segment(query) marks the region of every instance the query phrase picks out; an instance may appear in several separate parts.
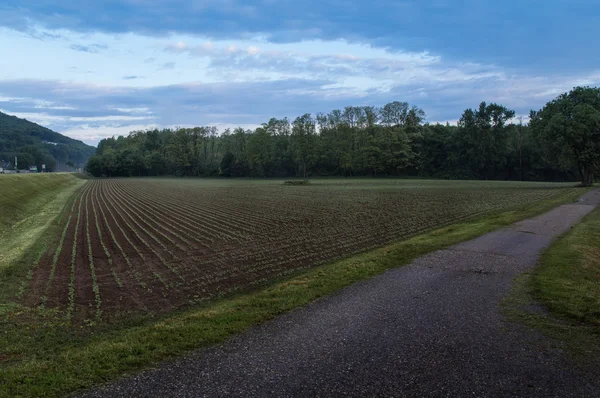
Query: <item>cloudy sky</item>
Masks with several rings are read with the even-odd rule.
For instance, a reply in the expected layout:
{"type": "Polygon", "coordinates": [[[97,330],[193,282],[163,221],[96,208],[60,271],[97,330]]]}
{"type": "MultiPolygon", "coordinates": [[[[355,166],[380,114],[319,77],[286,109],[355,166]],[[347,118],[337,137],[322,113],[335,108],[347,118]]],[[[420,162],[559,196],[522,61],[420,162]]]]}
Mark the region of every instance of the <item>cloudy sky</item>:
{"type": "Polygon", "coordinates": [[[461,1],[429,0],[412,1],[389,0],[354,1],[328,0],[219,0],[197,1],[175,0],[3,0],[0,7],[0,110],[40,123],[64,134],[92,144],[103,138],[153,126],[180,126],[207,125],[252,127],[274,117],[291,117],[353,105],[381,105],[394,100],[407,101],[424,108],[429,122],[458,120],[463,109],[476,106],[482,100],[502,103],[523,114],[576,85],[600,85],[600,0],[465,0],[461,1]]]}

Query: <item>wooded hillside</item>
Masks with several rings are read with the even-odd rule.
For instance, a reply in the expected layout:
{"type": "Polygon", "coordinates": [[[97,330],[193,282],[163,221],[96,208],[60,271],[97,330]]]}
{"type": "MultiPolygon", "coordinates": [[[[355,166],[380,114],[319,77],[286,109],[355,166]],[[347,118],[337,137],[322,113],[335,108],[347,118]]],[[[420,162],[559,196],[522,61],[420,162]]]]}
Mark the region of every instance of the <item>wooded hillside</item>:
{"type": "Polygon", "coordinates": [[[49,171],[54,171],[57,167],[61,170],[68,171],[67,161],[77,167],[83,167],[90,156],[94,154],[95,148],[80,141],[69,138],[42,126],[17,117],[5,114],[0,112],[0,160],[7,162],[14,163],[14,157],[18,156],[18,165],[20,169],[25,169],[31,166],[40,166],[45,163],[49,171]]]}

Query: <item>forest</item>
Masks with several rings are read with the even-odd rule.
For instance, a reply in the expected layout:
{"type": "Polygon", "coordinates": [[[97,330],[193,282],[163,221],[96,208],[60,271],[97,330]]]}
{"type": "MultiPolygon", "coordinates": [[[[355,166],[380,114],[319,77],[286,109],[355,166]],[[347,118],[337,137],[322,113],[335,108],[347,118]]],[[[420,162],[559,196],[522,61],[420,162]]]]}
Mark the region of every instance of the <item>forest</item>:
{"type": "Polygon", "coordinates": [[[252,131],[239,128],[220,132],[214,127],[205,127],[135,131],[124,137],[104,139],[88,162],[87,171],[95,176],[162,176],[284,177],[339,176],[405,176],[457,179],[579,181],[588,186],[594,181],[594,172],[600,163],[600,88],[579,87],[556,98],[539,111],[531,111],[528,125],[515,119],[515,111],[499,104],[482,102],[476,109],[466,109],[456,125],[427,124],[425,112],[417,106],[397,101],[379,107],[367,106],[350,106],[327,113],[305,114],[292,120],[273,118],[252,131]]]}
{"type": "Polygon", "coordinates": [[[62,135],[49,129],[23,119],[0,112],[0,161],[0,167],[14,167],[14,157],[18,156],[18,169],[27,169],[31,166],[37,166],[40,170],[42,163],[46,165],[47,171],[69,171],[74,167],[83,167],[90,156],[94,154],[95,148],[82,142],[62,135]]]}

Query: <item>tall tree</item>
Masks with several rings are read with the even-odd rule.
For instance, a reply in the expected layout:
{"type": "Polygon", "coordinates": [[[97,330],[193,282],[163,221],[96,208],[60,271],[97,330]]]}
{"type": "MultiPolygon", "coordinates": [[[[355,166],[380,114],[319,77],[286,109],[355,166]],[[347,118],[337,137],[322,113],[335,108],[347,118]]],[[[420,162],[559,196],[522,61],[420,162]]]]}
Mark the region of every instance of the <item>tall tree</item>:
{"type": "Polygon", "coordinates": [[[563,165],[570,163],[576,164],[581,176],[581,185],[588,186],[594,182],[594,177],[600,167],[600,88],[578,87],[568,93],[564,94],[549,102],[538,112],[532,111],[530,125],[536,135],[545,142],[555,160],[563,165]]]}
{"type": "Polygon", "coordinates": [[[394,101],[385,105],[381,111],[381,115],[383,123],[387,126],[398,126],[403,125],[407,117],[409,109],[409,104],[405,102],[394,101]]]}
{"type": "Polygon", "coordinates": [[[496,178],[497,172],[506,166],[506,158],[508,146],[506,123],[515,116],[515,112],[501,105],[491,103],[481,102],[477,110],[469,109],[465,110],[458,124],[460,129],[463,152],[462,153],[462,161],[471,171],[471,176],[477,178],[496,178]]]}
{"type": "Polygon", "coordinates": [[[302,168],[303,178],[307,179],[307,170],[312,167],[316,157],[315,149],[316,145],[315,139],[316,131],[315,121],[309,113],[294,119],[291,136],[291,141],[294,157],[299,166],[302,168]]]}

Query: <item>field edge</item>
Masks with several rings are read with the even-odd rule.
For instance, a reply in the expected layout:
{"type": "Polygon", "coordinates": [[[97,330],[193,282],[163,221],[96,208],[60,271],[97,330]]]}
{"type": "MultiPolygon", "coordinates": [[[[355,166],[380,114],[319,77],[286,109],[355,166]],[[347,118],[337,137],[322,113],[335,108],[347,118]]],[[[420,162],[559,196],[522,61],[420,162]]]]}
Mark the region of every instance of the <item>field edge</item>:
{"type": "Polygon", "coordinates": [[[224,342],[228,338],[274,318],[279,315],[334,293],[354,283],[369,279],[390,269],[408,264],[421,255],[464,241],[513,223],[545,212],[559,205],[574,201],[588,189],[573,189],[566,194],[517,208],[494,213],[434,230],[411,238],[311,269],[298,271],[286,277],[263,284],[258,290],[229,297],[153,319],[116,327],[85,337],[74,336],[72,344],[66,350],[57,350],[53,354],[0,367],[0,376],[5,381],[0,392],[2,396],[57,396],[112,380],[126,374],[145,369],[161,361],[198,349],[224,342]]]}

